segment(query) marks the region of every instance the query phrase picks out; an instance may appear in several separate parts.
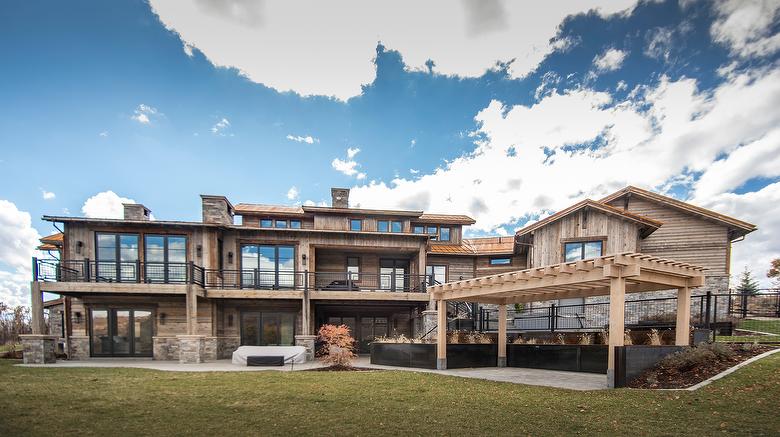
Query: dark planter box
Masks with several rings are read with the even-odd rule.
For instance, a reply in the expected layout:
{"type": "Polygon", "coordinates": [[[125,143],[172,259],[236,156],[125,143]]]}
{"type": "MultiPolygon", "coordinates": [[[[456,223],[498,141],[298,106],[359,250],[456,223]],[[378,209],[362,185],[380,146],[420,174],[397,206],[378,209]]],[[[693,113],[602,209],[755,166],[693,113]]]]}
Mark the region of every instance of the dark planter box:
{"type": "Polygon", "coordinates": [[[688,346],[661,346],[639,345],[616,347],[615,360],[616,360],[615,371],[615,387],[624,387],[648,368],[655,366],[658,362],[667,356],[676,352],[689,348],[688,346]]]}
{"type": "Polygon", "coordinates": [[[507,366],[512,367],[519,367],[543,369],[607,374],[608,348],[604,345],[543,345],[509,344],[507,348],[507,366]]]}
{"type": "MultiPolygon", "coordinates": [[[[371,364],[407,367],[436,369],[436,344],[377,343],[371,343],[371,364]]],[[[496,344],[447,344],[447,368],[493,367],[497,366],[497,355],[498,349],[496,344]]]]}

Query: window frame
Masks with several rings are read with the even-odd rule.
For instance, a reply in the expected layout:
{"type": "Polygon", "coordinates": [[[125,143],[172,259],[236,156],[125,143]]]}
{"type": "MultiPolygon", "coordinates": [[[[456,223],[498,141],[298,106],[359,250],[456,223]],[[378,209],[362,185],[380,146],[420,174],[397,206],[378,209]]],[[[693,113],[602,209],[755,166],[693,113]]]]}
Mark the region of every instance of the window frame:
{"type": "Polygon", "coordinates": [[[263,219],[260,219],[259,222],[259,226],[262,228],[274,228],[275,223],[273,219],[267,218],[263,219]],[[264,224],[264,222],[266,222],[269,224],[264,224]]]}
{"type": "Polygon", "coordinates": [[[288,228],[293,229],[301,229],[302,227],[302,221],[299,219],[289,219],[288,222],[288,228]],[[293,227],[293,223],[295,223],[298,225],[294,226],[293,227]]]}
{"type": "Polygon", "coordinates": [[[286,229],[289,227],[288,223],[289,223],[287,219],[275,219],[274,222],[274,228],[277,229],[286,229]],[[284,224],[281,227],[280,224],[284,224]]]}
{"type": "Polygon", "coordinates": [[[361,269],[362,265],[361,259],[359,256],[351,255],[347,255],[345,261],[345,271],[347,275],[347,279],[354,281],[358,281],[360,278],[361,269]],[[357,264],[355,265],[350,265],[350,260],[356,260],[357,264]],[[358,271],[351,271],[350,268],[356,268],[358,271]]]}
{"type": "Polygon", "coordinates": [[[602,238],[596,238],[594,239],[579,239],[568,241],[563,241],[561,248],[561,254],[562,262],[572,262],[589,259],[593,259],[598,257],[589,258],[584,258],[585,252],[585,245],[589,243],[600,243],[600,253],[599,257],[604,256],[604,253],[606,240],[602,238]],[[567,250],[567,245],[576,245],[574,244],[580,245],[580,258],[576,260],[566,260],[567,250]]]}
{"type": "Polygon", "coordinates": [[[355,218],[349,218],[348,221],[349,226],[349,230],[353,232],[362,232],[363,230],[363,224],[364,220],[363,219],[355,218]],[[358,229],[354,229],[353,225],[356,221],[359,224],[358,229]]]}
{"type": "Polygon", "coordinates": [[[512,265],[512,258],[511,256],[509,257],[490,257],[488,263],[489,266],[494,267],[499,266],[497,267],[510,266],[512,265]],[[498,261],[503,261],[501,260],[505,260],[508,262],[495,262],[498,261]]]}
{"type": "Polygon", "coordinates": [[[377,220],[377,232],[390,232],[390,221],[388,220],[377,220]],[[384,224],[385,228],[384,230],[380,228],[381,224],[384,224]]]}
{"type": "MultiPolygon", "coordinates": [[[[147,282],[155,282],[159,283],[159,281],[152,281],[148,276],[148,268],[150,264],[160,264],[164,267],[163,272],[163,283],[171,283],[171,262],[169,259],[169,238],[184,238],[184,262],[173,262],[179,266],[186,266],[190,259],[189,252],[189,239],[187,234],[164,234],[150,233],[148,234],[143,234],[143,250],[139,250],[143,255],[144,265],[142,269],[144,273],[144,280],[147,282]],[[163,244],[162,249],[163,255],[163,261],[149,261],[147,256],[148,252],[147,238],[163,238],[163,244]]],[[[187,271],[186,267],[182,267],[185,271],[183,281],[179,280],[172,283],[179,283],[186,282],[187,278],[187,271]]]]}
{"type": "Polygon", "coordinates": [[[391,220],[389,223],[389,231],[392,233],[403,233],[403,221],[397,220],[391,220]],[[398,225],[398,230],[395,230],[395,225],[398,225]]]}
{"type": "Polygon", "coordinates": [[[446,242],[452,241],[452,228],[448,226],[440,226],[439,229],[439,234],[438,241],[448,241],[446,242]],[[442,231],[447,228],[447,237],[445,240],[442,236],[442,231]]]}
{"type": "Polygon", "coordinates": [[[423,225],[416,224],[412,226],[412,233],[416,234],[420,234],[422,235],[426,234],[426,227],[427,226],[423,225]],[[419,229],[419,233],[418,231],[419,229]]]}

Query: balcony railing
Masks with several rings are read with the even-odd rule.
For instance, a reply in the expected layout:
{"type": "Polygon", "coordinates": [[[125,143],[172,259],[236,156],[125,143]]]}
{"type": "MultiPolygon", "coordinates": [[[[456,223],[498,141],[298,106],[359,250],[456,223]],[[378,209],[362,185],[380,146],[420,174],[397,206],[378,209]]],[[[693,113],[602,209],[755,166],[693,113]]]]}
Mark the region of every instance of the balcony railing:
{"type": "Polygon", "coordinates": [[[203,285],[204,281],[204,269],[191,262],[179,263],[172,262],[112,261],[76,260],[57,261],[33,258],[33,280],[51,282],[97,282],[122,283],[194,284],[203,285]]]}
{"type": "Polygon", "coordinates": [[[136,261],[132,262],[116,261],[75,260],[59,261],[33,258],[33,280],[51,282],[96,282],[119,283],[186,284],[195,284],[207,288],[238,289],[356,291],[416,292],[425,293],[428,286],[436,284],[431,275],[419,275],[392,273],[370,273],[322,272],[249,269],[243,270],[228,270],[204,269],[192,262],[182,263],[148,262],[136,261]]]}

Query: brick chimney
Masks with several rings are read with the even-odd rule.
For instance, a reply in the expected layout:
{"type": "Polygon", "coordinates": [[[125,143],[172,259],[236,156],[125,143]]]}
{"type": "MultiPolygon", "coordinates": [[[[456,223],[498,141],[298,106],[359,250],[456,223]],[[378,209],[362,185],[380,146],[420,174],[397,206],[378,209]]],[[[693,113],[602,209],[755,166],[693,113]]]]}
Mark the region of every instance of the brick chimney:
{"type": "Polygon", "coordinates": [[[233,221],[234,211],[233,206],[225,196],[205,195],[201,195],[202,203],[202,211],[203,223],[207,223],[227,225],[233,225],[233,221]]]}
{"type": "Polygon", "coordinates": [[[124,211],[124,220],[145,221],[149,221],[151,211],[142,204],[137,204],[123,203],[124,211]]]}
{"type": "Polygon", "coordinates": [[[349,208],[349,195],[350,189],[346,188],[331,188],[332,202],[332,208],[349,208]]]}

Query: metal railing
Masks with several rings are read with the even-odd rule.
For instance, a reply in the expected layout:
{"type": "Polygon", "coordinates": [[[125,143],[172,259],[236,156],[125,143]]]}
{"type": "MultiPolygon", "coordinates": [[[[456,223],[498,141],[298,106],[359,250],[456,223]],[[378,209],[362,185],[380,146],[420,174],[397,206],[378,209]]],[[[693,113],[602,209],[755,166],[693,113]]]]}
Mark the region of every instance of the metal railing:
{"type": "Polygon", "coordinates": [[[200,267],[191,262],[178,263],[174,262],[111,261],[79,260],[56,261],[33,258],[33,280],[49,282],[97,282],[120,283],[196,284],[202,285],[204,280],[204,270],[200,267]]]}

